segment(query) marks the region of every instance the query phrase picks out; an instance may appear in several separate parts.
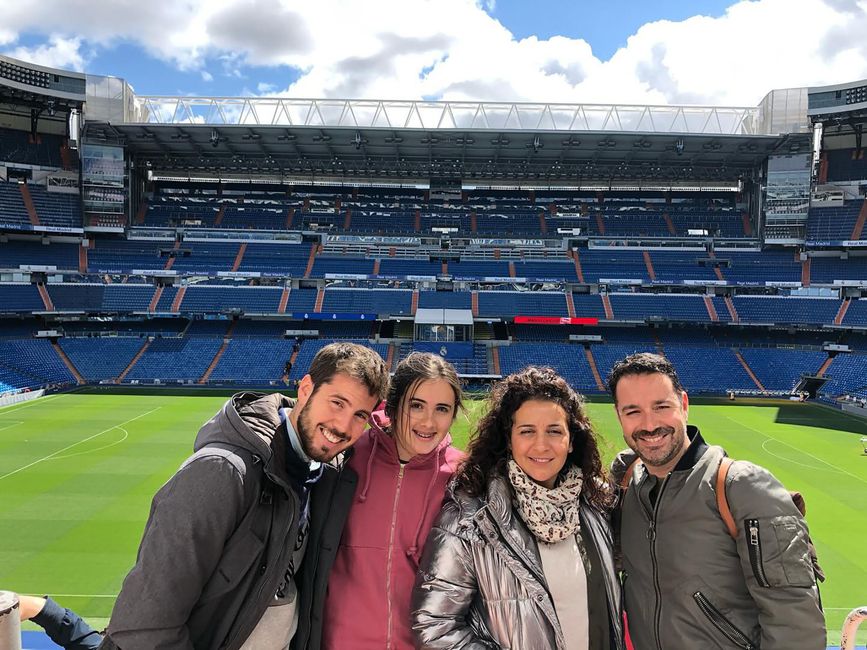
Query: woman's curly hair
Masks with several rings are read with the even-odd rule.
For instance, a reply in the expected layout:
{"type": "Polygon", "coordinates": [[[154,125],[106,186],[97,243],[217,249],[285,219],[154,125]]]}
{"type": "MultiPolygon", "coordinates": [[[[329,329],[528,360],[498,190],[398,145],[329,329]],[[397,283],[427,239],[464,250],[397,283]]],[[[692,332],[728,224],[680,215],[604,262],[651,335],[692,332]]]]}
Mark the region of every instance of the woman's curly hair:
{"type": "Polygon", "coordinates": [[[489,480],[494,475],[507,476],[507,464],[511,456],[509,446],[515,412],[528,400],[552,401],[562,407],[565,412],[572,445],[561,475],[573,464],[582,469],[584,478],[582,490],[590,503],[602,509],[611,505],[611,498],[602,464],[597,442],[597,436],[585,412],[583,399],[553,368],[530,366],[508,376],[496,384],[490,393],[487,412],[478,422],[475,433],[468,445],[466,459],[456,474],[456,487],[466,492],[471,496],[482,497],[486,494],[489,480]]]}

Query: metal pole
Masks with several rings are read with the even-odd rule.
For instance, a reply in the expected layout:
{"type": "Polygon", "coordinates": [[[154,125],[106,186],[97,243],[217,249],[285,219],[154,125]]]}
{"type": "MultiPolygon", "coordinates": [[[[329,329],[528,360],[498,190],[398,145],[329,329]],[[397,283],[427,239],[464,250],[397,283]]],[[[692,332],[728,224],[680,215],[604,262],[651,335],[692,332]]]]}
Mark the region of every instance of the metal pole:
{"type": "Polygon", "coordinates": [[[0,650],[21,650],[20,614],[19,609],[19,599],[15,593],[4,591],[0,591],[0,650]]]}
{"type": "Polygon", "coordinates": [[[857,630],[861,622],[867,618],[867,606],[863,606],[852,610],[847,617],[844,623],[841,638],[841,650],[854,650],[855,648],[857,630]]]}

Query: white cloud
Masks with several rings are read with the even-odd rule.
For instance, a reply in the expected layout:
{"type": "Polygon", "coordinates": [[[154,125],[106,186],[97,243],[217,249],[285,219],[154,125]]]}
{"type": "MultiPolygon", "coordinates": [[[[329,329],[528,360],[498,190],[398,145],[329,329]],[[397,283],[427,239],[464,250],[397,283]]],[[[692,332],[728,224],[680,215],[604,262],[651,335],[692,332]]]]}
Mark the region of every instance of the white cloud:
{"type": "Polygon", "coordinates": [[[206,82],[210,82],[213,81],[213,75],[207,71],[206,70],[202,70],[201,72],[201,76],[202,80],[206,82]]]}
{"type": "MultiPolygon", "coordinates": [[[[299,0],[191,0],[181,3],[130,0],[41,0],[38,4],[5,2],[0,10],[0,44],[12,42],[12,34],[54,34],[44,46],[12,49],[11,56],[79,69],[87,63],[83,47],[109,47],[121,40],[138,43],[150,54],[183,70],[198,70],[206,81],[212,78],[205,64],[216,62],[226,76],[255,82],[255,66],[285,66],[288,77],[281,93],[298,97],[431,98],[567,102],[706,103],[754,106],[772,88],[828,84],[867,77],[867,41],[862,34],[867,18],[867,0],[741,0],[717,18],[698,16],[680,22],[660,21],[644,24],[608,61],[598,60],[585,40],[563,37],[518,39],[492,16],[493,0],[319,0],[316,4],[299,0]]],[[[271,96],[280,88],[267,84],[256,89],[271,96]]]]}
{"type": "Polygon", "coordinates": [[[85,67],[86,57],[81,51],[82,43],[79,37],[66,38],[56,35],[50,35],[48,42],[35,47],[29,47],[19,46],[7,52],[9,56],[34,63],[50,67],[69,69],[77,71],[83,71],[85,67]]]}

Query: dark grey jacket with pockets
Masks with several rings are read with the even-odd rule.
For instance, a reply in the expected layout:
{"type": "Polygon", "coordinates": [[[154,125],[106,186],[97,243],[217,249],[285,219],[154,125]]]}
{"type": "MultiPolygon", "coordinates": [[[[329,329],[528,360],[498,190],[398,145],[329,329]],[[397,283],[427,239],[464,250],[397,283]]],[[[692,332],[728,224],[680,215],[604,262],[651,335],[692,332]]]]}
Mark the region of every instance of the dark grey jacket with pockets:
{"type": "MultiPolygon", "coordinates": [[[[232,397],[199,432],[194,446],[195,452],[155,495],[135,565],[125,579],[113,611],[106,636],[100,648],[129,650],[184,649],[209,650],[240,648],[255,627],[283,581],[298,534],[300,499],[287,474],[287,436],[278,411],[293,407],[294,401],[279,394],[240,393],[232,397]]],[[[301,597],[298,635],[309,638],[314,595],[309,588],[301,597]]],[[[318,561],[320,540],[310,537],[306,556],[318,561]]],[[[328,465],[320,482],[333,487],[337,472],[328,465]]],[[[311,535],[323,532],[314,507],[311,511],[311,535]]],[[[335,505],[333,512],[321,511],[319,517],[345,518],[346,512],[335,505]]],[[[310,586],[316,582],[314,567],[305,569],[310,586]]]]}
{"type": "MultiPolygon", "coordinates": [[[[740,531],[736,542],[729,534],[717,508],[715,488],[717,470],[725,452],[718,446],[706,446],[697,428],[689,426],[690,445],[676,467],[664,480],[655,479],[641,463],[634,466],[632,480],[623,498],[620,523],[624,576],[624,601],[632,641],[639,650],[667,650],[685,648],[788,650],[825,650],[826,633],[807,543],[807,526],[786,489],[767,470],[746,461],[734,461],[726,478],[727,501],[740,531]]],[[[634,456],[624,453],[611,471],[616,477],[634,456]]]]}

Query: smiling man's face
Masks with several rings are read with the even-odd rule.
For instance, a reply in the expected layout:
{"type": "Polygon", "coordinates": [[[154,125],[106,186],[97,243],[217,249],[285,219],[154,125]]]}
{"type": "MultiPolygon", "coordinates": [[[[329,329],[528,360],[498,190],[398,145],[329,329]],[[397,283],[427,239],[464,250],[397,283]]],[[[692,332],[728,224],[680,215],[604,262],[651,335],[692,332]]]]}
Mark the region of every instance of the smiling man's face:
{"type": "Polygon", "coordinates": [[[311,377],[307,374],[299,385],[298,400],[290,415],[290,419],[308,456],[316,461],[327,462],[357,442],[366,428],[371,413],[378,401],[377,397],[370,394],[364,383],[343,373],[337,373],[328,381],[314,387],[311,377]]]}
{"type": "Polygon", "coordinates": [[[687,433],[688,399],[686,392],[675,390],[670,378],[662,373],[628,374],[619,379],[616,388],[615,407],[626,443],[642,460],[651,474],[662,478],[674,468],[689,444],[687,433]]]}

